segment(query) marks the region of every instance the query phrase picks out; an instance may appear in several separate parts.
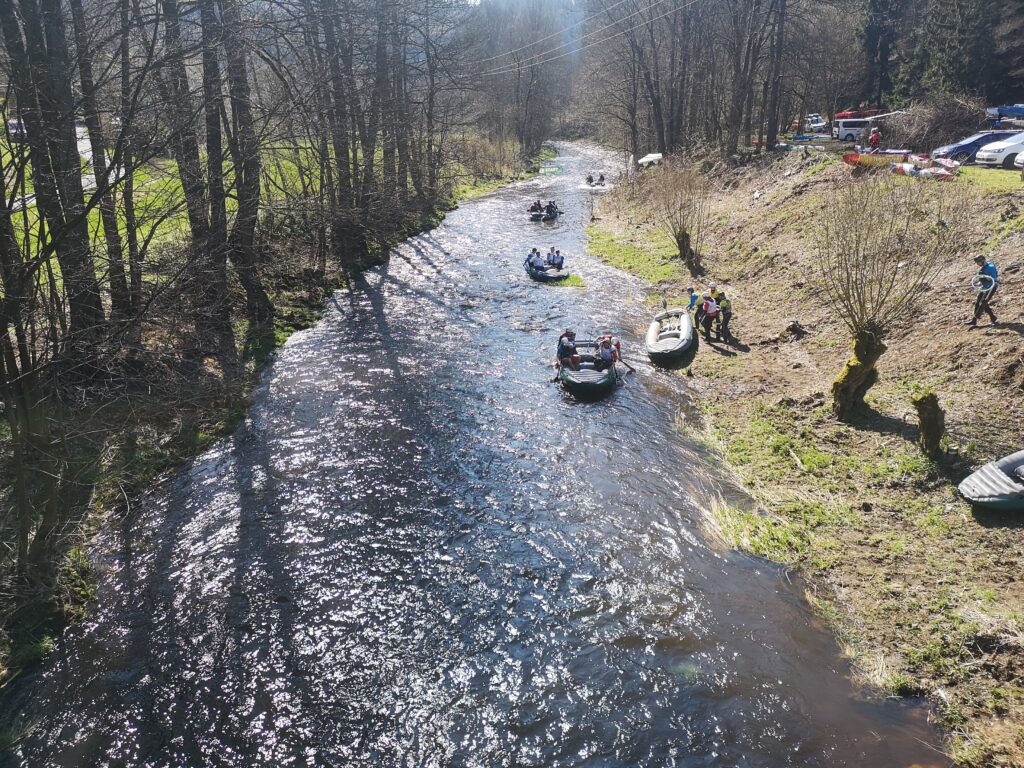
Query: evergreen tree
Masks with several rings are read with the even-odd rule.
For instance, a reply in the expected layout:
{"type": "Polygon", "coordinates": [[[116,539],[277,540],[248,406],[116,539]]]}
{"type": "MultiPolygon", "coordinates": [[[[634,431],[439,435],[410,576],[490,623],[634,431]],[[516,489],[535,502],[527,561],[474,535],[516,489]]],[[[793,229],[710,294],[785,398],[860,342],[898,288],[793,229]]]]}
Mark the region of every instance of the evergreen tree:
{"type": "Polygon", "coordinates": [[[877,106],[881,106],[883,96],[892,90],[891,56],[899,34],[899,25],[902,8],[902,0],[867,0],[861,38],[867,65],[863,97],[868,101],[872,102],[877,106]]]}
{"type": "Polygon", "coordinates": [[[972,92],[990,94],[996,90],[997,61],[992,52],[993,12],[993,0],[929,0],[922,31],[914,34],[901,64],[895,92],[898,101],[909,101],[933,92],[972,92]]]}

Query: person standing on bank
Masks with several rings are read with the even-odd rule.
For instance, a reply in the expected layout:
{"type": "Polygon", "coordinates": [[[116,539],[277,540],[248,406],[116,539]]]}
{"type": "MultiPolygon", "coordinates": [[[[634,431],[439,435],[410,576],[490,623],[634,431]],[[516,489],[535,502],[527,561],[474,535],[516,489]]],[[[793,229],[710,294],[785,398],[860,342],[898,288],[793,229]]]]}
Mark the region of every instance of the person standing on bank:
{"type": "Polygon", "coordinates": [[[994,262],[987,260],[983,255],[978,255],[973,258],[979,269],[972,283],[977,291],[972,320],[967,321],[967,325],[974,327],[983,313],[987,313],[992,325],[997,324],[997,319],[989,304],[998,288],[998,270],[994,262]]]}
{"type": "Polygon", "coordinates": [[[732,301],[726,296],[724,292],[719,292],[718,303],[719,310],[718,319],[718,324],[716,327],[716,336],[727,342],[732,342],[733,338],[729,327],[732,317],[732,301]]]}

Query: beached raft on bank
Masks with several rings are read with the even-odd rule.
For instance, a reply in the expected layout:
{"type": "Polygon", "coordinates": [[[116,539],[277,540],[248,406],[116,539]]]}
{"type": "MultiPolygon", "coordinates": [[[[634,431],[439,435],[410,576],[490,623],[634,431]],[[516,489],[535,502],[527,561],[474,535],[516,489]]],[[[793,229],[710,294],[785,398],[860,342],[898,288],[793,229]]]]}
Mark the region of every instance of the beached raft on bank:
{"type": "Polygon", "coordinates": [[[960,493],[969,501],[979,506],[1005,511],[1024,511],[1024,449],[985,465],[962,481],[959,486],[960,493]]]}
{"type": "Polygon", "coordinates": [[[596,399],[609,395],[616,387],[618,381],[615,363],[602,371],[595,370],[596,355],[581,351],[590,348],[595,354],[597,350],[597,342],[587,341],[577,341],[576,346],[580,354],[580,366],[578,370],[562,366],[559,371],[559,378],[563,387],[577,398],[584,399],[596,399]]]}
{"type": "Polygon", "coordinates": [[[540,282],[556,282],[561,281],[569,277],[571,273],[566,270],[542,270],[534,268],[527,259],[524,263],[524,268],[531,279],[540,282]]]}
{"type": "Polygon", "coordinates": [[[664,311],[655,316],[649,326],[645,341],[645,348],[650,359],[657,364],[670,364],[678,361],[692,345],[695,335],[692,320],[687,310],[679,308],[664,311]]]}

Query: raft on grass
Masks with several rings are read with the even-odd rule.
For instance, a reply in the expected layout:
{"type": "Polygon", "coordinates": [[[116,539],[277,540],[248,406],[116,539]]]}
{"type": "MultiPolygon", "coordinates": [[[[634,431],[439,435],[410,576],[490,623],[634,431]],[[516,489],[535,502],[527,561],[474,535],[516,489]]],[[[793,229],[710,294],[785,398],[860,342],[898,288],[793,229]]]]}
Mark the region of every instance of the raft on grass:
{"type": "Polygon", "coordinates": [[[695,335],[691,317],[686,309],[674,308],[658,313],[650,324],[645,340],[645,348],[650,359],[657,364],[670,364],[677,361],[692,345],[695,335]]]}
{"type": "Polygon", "coordinates": [[[562,366],[559,370],[559,378],[562,385],[565,389],[579,399],[597,399],[608,395],[615,389],[617,382],[617,371],[614,363],[606,369],[599,371],[595,368],[597,357],[595,353],[583,353],[582,349],[590,349],[597,353],[597,343],[593,341],[577,341],[575,345],[579,353],[580,362],[578,370],[562,366]]]}
{"type": "Polygon", "coordinates": [[[962,481],[959,486],[960,493],[969,501],[978,506],[1004,511],[1024,511],[1024,449],[985,465],[962,481]]]}
{"type": "Polygon", "coordinates": [[[524,268],[531,279],[540,282],[556,282],[564,280],[569,277],[571,273],[565,270],[556,270],[558,271],[536,269],[530,263],[528,259],[524,263],[524,268]]]}

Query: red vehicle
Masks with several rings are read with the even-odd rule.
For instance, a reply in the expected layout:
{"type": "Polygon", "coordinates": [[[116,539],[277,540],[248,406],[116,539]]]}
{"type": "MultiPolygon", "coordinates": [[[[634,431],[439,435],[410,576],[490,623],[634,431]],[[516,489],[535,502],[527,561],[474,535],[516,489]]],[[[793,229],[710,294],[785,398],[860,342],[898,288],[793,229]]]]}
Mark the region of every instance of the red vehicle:
{"type": "Polygon", "coordinates": [[[859,119],[872,117],[881,114],[883,110],[879,109],[867,109],[865,110],[852,110],[836,113],[834,117],[836,120],[845,119],[859,119]]]}

